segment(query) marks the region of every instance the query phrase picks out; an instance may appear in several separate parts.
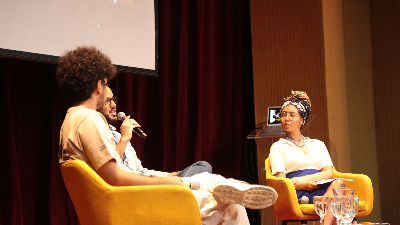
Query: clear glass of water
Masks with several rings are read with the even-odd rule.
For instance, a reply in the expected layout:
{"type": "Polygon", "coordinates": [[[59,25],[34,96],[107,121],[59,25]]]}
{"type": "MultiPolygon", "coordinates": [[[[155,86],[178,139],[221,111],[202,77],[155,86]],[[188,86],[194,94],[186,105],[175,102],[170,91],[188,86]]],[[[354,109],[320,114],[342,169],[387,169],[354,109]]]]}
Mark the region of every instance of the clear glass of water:
{"type": "Polygon", "coordinates": [[[324,217],[326,214],[329,207],[330,197],[328,196],[315,196],[313,197],[314,207],[316,212],[320,217],[320,224],[323,225],[324,223],[324,217]]]}
{"type": "Polygon", "coordinates": [[[339,225],[341,224],[341,220],[344,213],[345,207],[344,208],[346,196],[333,196],[335,197],[331,197],[330,204],[330,209],[333,215],[335,216],[336,220],[336,224],[339,225]]]}
{"type": "Polygon", "coordinates": [[[355,216],[357,215],[359,207],[359,202],[358,195],[352,195],[354,196],[349,196],[345,201],[345,209],[344,213],[342,217],[342,224],[351,224],[355,216]]]}
{"type": "Polygon", "coordinates": [[[337,188],[339,189],[333,188],[333,192],[334,196],[353,196],[354,194],[355,189],[345,188],[337,188]]]}

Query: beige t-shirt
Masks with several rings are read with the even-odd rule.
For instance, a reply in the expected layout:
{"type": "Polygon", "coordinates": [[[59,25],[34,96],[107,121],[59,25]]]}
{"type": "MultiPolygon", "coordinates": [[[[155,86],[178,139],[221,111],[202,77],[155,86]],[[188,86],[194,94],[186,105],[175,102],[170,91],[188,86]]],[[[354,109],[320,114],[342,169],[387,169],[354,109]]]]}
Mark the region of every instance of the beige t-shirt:
{"type": "Polygon", "coordinates": [[[100,167],[113,158],[109,150],[111,149],[115,149],[115,145],[114,138],[109,128],[106,120],[102,114],[94,110],[79,106],[69,108],[60,131],[59,152],[59,163],[61,164],[67,161],[76,159],[84,161],[91,167],[97,171],[100,167]]]}

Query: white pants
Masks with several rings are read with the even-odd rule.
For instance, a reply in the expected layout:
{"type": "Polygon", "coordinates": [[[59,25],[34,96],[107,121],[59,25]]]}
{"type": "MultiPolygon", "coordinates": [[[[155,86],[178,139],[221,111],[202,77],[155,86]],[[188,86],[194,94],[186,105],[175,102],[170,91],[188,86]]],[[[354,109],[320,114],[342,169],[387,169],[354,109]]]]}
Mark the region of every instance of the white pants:
{"type": "Polygon", "coordinates": [[[196,197],[200,210],[202,220],[202,224],[207,225],[250,225],[247,215],[245,207],[241,205],[235,204],[225,204],[219,203],[213,198],[212,193],[214,187],[230,179],[227,179],[219,175],[207,173],[202,173],[190,177],[182,178],[186,184],[195,181],[200,183],[200,190],[193,190],[193,192],[196,197]]]}

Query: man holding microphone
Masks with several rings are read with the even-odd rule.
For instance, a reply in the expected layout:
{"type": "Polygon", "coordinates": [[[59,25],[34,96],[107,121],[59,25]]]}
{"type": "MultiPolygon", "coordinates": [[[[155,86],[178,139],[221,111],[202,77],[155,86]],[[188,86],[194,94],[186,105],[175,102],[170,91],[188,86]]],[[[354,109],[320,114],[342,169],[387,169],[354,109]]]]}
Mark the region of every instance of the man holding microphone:
{"type": "MultiPolygon", "coordinates": [[[[108,57],[93,47],[79,47],[76,49],[68,52],[60,58],[57,68],[56,75],[57,81],[66,100],[70,106],[60,130],[59,159],[60,164],[72,160],[83,160],[91,167],[109,184],[115,186],[158,185],[174,185],[185,186],[181,178],[177,176],[142,176],[147,173],[137,158],[129,161],[131,157],[126,156],[127,165],[122,159],[130,142],[133,128],[140,126],[135,120],[128,118],[123,121],[121,128],[121,135],[118,140],[110,131],[106,117],[98,111],[109,114],[110,119],[116,119],[116,101],[107,85],[110,80],[114,78],[117,72],[108,57]]],[[[203,172],[186,178],[191,182],[198,182],[200,186],[198,191],[193,191],[198,202],[203,224],[249,224],[245,208],[258,209],[269,207],[276,201],[277,197],[275,190],[269,187],[260,185],[250,185],[242,182],[206,172],[203,172]]]]}

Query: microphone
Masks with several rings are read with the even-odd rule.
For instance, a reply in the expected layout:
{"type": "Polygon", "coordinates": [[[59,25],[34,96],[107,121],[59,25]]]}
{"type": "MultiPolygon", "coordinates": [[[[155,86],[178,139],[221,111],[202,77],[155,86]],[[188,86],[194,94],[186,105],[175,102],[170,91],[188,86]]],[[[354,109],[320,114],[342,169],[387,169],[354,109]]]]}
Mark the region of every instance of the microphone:
{"type": "MultiPolygon", "coordinates": [[[[148,136],[138,127],[134,127],[136,128],[133,128],[133,131],[137,134],[144,139],[148,136]]],[[[123,121],[126,119],[126,116],[124,112],[119,112],[117,115],[117,119],[123,121]]]]}
{"type": "Polygon", "coordinates": [[[200,188],[200,183],[197,181],[193,181],[188,183],[184,182],[184,184],[192,190],[199,190],[200,188]]]}

